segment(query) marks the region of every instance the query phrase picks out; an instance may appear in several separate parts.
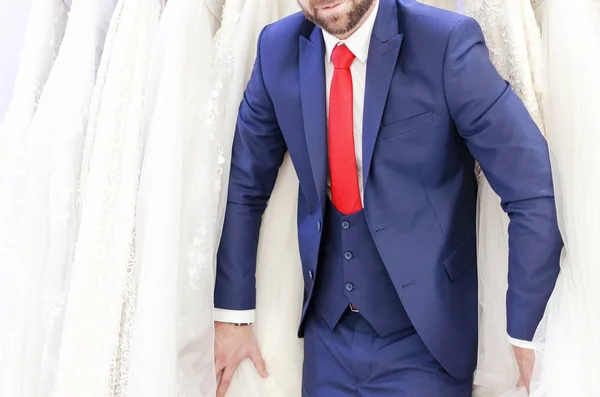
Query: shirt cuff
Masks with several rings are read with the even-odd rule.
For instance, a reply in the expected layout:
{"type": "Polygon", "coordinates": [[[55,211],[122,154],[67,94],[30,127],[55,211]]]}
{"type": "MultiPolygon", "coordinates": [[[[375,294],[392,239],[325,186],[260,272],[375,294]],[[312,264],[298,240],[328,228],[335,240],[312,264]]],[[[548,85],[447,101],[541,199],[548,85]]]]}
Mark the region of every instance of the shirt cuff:
{"type": "Polygon", "coordinates": [[[235,324],[240,323],[244,324],[247,323],[251,323],[255,322],[255,310],[235,310],[221,309],[215,308],[213,313],[214,321],[218,322],[231,323],[235,324]]]}
{"type": "Polygon", "coordinates": [[[514,346],[521,348],[533,350],[535,349],[536,345],[535,343],[531,341],[527,341],[513,338],[509,336],[508,338],[510,343],[514,346]]]}

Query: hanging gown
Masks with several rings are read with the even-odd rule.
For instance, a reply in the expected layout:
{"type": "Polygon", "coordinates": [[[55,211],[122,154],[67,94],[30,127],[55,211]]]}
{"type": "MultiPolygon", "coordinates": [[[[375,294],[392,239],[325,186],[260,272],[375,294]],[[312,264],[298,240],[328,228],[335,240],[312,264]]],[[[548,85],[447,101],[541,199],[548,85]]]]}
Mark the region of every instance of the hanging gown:
{"type": "MultiPolygon", "coordinates": [[[[506,331],[506,298],[508,271],[508,217],[502,209],[500,199],[490,186],[484,175],[479,171],[478,176],[479,189],[477,227],[480,317],[479,322],[479,359],[474,384],[483,387],[476,391],[492,397],[497,397],[514,389],[519,377],[518,369],[506,331]]],[[[493,64],[504,79],[510,82],[513,89],[520,97],[539,128],[543,131],[542,114],[541,108],[543,67],[541,48],[541,38],[533,10],[529,0],[464,0],[464,12],[478,21],[482,28],[493,64]]]]}
{"type": "Polygon", "coordinates": [[[80,176],[80,201],[76,211],[78,230],[61,342],[58,368],[53,397],[100,397],[125,395],[127,388],[130,341],[135,305],[136,266],[134,228],[136,198],[140,175],[143,114],[146,80],[152,46],[162,9],[162,2],[158,0],[120,0],[111,21],[99,76],[93,94],[80,176]]]}
{"type": "Polygon", "coordinates": [[[599,115],[600,89],[600,0],[572,0],[567,3],[560,0],[538,0],[536,12],[541,27],[545,60],[547,67],[547,93],[544,103],[544,118],[551,155],[560,229],[565,243],[561,273],[547,309],[545,319],[536,335],[536,341],[541,345],[537,360],[540,364],[534,377],[532,397],[595,397],[600,395],[600,306],[600,291],[597,284],[600,279],[600,160],[600,119],[599,115]]]}
{"type": "MultiPolygon", "coordinates": [[[[83,143],[90,101],[107,28],[115,5],[115,0],[75,1],[71,8],[65,34],[57,57],[42,94],[34,117],[23,139],[25,151],[23,155],[26,174],[23,181],[23,195],[12,210],[16,215],[12,233],[15,243],[9,252],[7,263],[14,267],[12,286],[21,292],[20,300],[25,322],[12,322],[6,326],[16,331],[23,338],[18,346],[23,364],[19,376],[11,378],[8,382],[22,382],[22,392],[11,396],[49,396],[56,367],[67,281],[72,261],[71,255],[74,242],[74,209],[83,143]]],[[[17,341],[11,341],[15,348],[17,341]]]]}
{"type": "Polygon", "coordinates": [[[14,350],[23,345],[12,341],[21,340],[23,335],[9,333],[11,329],[20,330],[17,324],[22,324],[25,314],[21,307],[20,291],[14,283],[18,266],[8,260],[8,252],[14,248],[13,226],[16,215],[12,210],[18,202],[23,185],[24,171],[23,160],[21,156],[23,139],[36,111],[38,102],[55,60],[65,31],[69,8],[63,0],[35,0],[31,3],[23,47],[20,56],[20,61],[11,101],[0,128],[0,395],[15,395],[16,391],[9,389],[14,383],[14,377],[23,353],[14,350]]]}
{"type": "Polygon", "coordinates": [[[20,56],[19,66],[11,100],[0,129],[0,162],[0,176],[5,177],[10,170],[5,168],[7,159],[13,159],[8,155],[16,149],[15,145],[29,125],[35,113],[39,99],[52,68],[65,32],[69,9],[69,4],[62,0],[33,0],[31,4],[23,47],[20,56]]]}
{"type": "MultiPolygon", "coordinates": [[[[235,373],[227,397],[292,397],[301,395],[301,384],[303,345],[297,334],[302,302],[303,288],[296,227],[296,212],[298,188],[298,181],[290,159],[286,156],[268,206],[264,215],[259,241],[257,265],[257,294],[256,321],[253,327],[270,375],[267,379],[261,379],[250,360],[243,361],[235,373]]],[[[298,10],[296,0],[227,0],[223,13],[222,25],[216,36],[216,59],[214,67],[213,87],[209,104],[208,128],[209,134],[214,134],[218,142],[213,152],[214,166],[221,177],[218,182],[222,187],[218,207],[217,225],[212,231],[218,240],[223,222],[231,149],[239,105],[255,59],[258,35],[263,27],[298,10]]],[[[216,248],[215,244],[208,253],[212,267],[216,248]]],[[[207,241],[199,237],[198,242],[207,241]]]]}
{"type": "Polygon", "coordinates": [[[421,0],[420,2],[424,4],[444,9],[451,11],[457,11],[457,0],[421,0]]]}
{"type": "Polygon", "coordinates": [[[197,238],[204,238],[208,225],[214,225],[217,196],[214,189],[217,179],[215,158],[208,153],[215,147],[213,138],[207,133],[205,116],[208,98],[212,85],[211,76],[214,36],[218,28],[223,5],[221,0],[169,0],[162,14],[147,81],[144,128],[144,156],[136,209],[136,252],[138,268],[137,300],[130,356],[128,396],[161,397],[211,397],[217,392],[213,363],[212,285],[214,277],[211,267],[199,264],[189,248],[197,238]]]}
{"type": "Polygon", "coordinates": [[[0,124],[1,124],[12,97],[15,80],[19,67],[20,55],[27,30],[27,23],[30,13],[31,0],[22,0],[17,2],[3,3],[3,11],[0,15],[0,25],[7,34],[0,36],[0,58],[4,60],[0,65],[0,124]]]}

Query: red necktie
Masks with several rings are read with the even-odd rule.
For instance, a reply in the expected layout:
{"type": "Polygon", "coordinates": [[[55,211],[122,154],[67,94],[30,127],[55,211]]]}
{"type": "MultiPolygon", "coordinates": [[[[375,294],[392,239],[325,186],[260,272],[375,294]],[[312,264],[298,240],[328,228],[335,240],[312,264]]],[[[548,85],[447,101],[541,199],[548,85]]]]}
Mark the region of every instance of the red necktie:
{"type": "Polygon", "coordinates": [[[350,65],[356,56],[344,45],[337,45],[332,52],[332,59],[334,66],[334,71],[330,89],[328,146],[330,174],[331,194],[333,204],[342,214],[349,214],[359,211],[362,207],[360,195],[354,144],[353,123],[353,95],[352,78],[350,70],[350,65]]]}

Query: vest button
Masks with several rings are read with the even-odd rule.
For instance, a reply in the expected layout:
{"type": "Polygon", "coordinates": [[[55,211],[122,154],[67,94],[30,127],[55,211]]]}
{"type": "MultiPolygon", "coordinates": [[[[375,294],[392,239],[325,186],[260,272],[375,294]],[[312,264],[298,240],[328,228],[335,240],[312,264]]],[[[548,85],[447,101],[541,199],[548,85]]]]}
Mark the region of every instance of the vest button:
{"type": "Polygon", "coordinates": [[[347,221],[343,221],[342,224],[342,228],[344,229],[348,229],[350,227],[350,223],[347,221]]]}
{"type": "Polygon", "coordinates": [[[352,253],[347,251],[347,252],[344,253],[344,258],[347,260],[351,260],[353,258],[353,254],[352,253]]]}
{"type": "Polygon", "coordinates": [[[321,223],[319,220],[317,223],[317,231],[320,232],[321,232],[322,226],[321,227],[321,223]]]}
{"type": "Polygon", "coordinates": [[[312,270],[308,272],[309,277],[312,281],[314,278],[314,274],[312,270]]]}
{"type": "Polygon", "coordinates": [[[351,283],[346,283],[345,287],[348,292],[349,290],[349,292],[353,290],[354,289],[354,285],[351,283]]]}

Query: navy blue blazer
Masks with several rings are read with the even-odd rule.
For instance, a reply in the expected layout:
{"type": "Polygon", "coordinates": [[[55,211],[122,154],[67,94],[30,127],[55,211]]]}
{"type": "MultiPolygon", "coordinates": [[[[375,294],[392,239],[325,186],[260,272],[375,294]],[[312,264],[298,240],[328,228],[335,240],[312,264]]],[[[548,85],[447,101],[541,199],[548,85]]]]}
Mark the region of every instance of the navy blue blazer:
{"type": "MultiPolygon", "coordinates": [[[[473,166],[477,159],[510,218],[509,235],[509,289],[507,295],[508,334],[516,339],[531,340],[544,312],[558,274],[562,243],[557,224],[548,146],[521,101],[492,65],[481,29],[473,19],[408,0],[381,0],[370,44],[367,68],[363,133],[364,206],[370,232],[400,298],[421,338],[441,364],[455,377],[466,378],[472,375],[477,359],[478,301],[476,259],[476,180],[473,166]]],[[[255,64],[240,107],[234,142],[226,213],[217,262],[215,308],[246,310],[255,308],[255,276],[257,245],[261,220],[285,153],[289,152],[300,183],[298,202],[298,233],[305,285],[305,310],[310,301],[315,277],[320,272],[317,264],[327,192],[327,131],[324,56],[324,43],[321,30],[298,13],[266,27],[260,34],[255,64]]]]}

